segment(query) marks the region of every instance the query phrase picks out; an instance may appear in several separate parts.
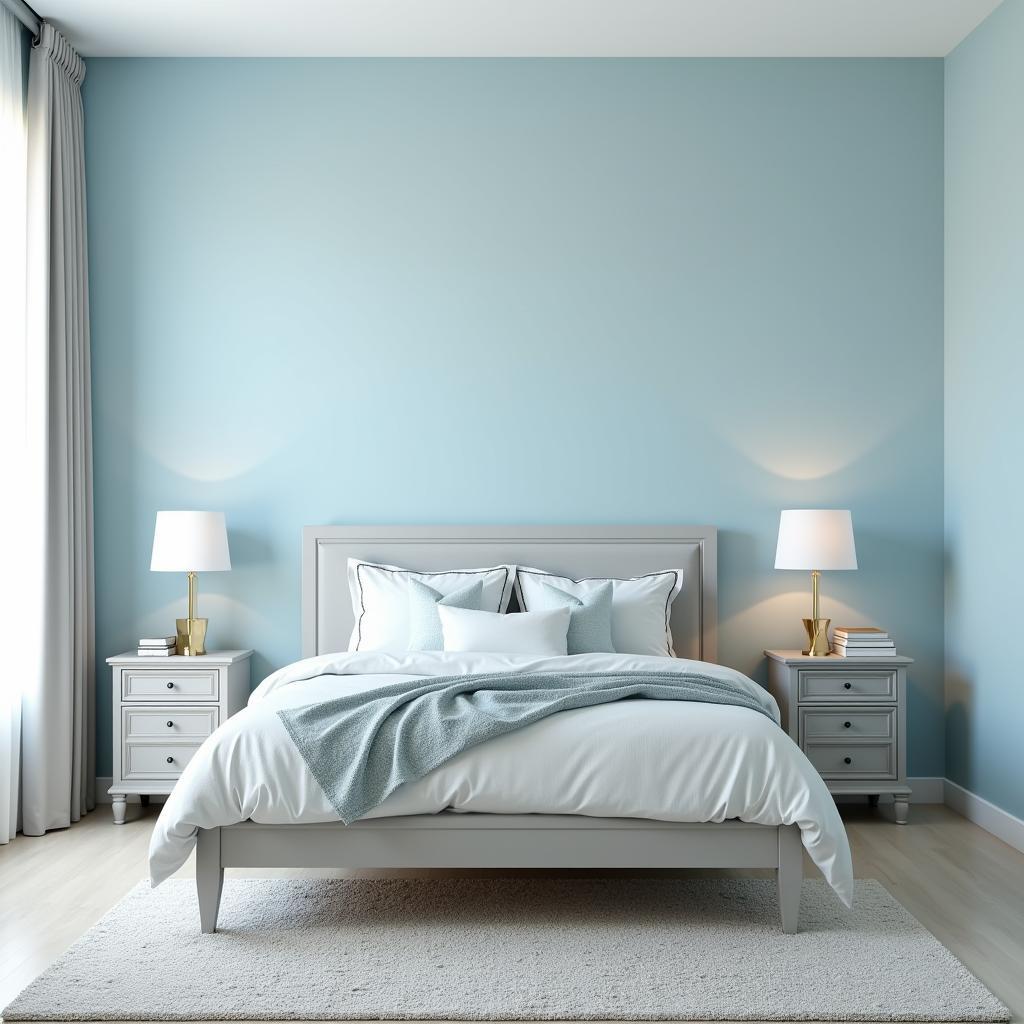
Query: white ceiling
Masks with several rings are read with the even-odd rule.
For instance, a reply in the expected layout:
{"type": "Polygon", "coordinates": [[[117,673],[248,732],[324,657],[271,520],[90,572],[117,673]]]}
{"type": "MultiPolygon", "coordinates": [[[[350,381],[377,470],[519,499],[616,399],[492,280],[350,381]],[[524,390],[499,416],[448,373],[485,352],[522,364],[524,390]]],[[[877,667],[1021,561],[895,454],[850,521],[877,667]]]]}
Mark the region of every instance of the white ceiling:
{"type": "Polygon", "coordinates": [[[85,56],[740,56],[847,57],[944,56],[997,6],[1000,0],[34,0],[38,12],[56,23],[85,56]]]}

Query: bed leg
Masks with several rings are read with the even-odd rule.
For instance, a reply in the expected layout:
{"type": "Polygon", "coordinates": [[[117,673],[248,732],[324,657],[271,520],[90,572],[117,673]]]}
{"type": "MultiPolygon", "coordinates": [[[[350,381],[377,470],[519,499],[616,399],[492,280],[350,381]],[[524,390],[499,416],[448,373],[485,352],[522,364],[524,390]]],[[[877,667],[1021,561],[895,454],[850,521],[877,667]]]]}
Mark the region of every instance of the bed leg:
{"type": "Polygon", "coordinates": [[[803,850],[798,825],[783,825],[778,828],[778,850],[779,856],[777,872],[778,894],[782,931],[787,934],[793,934],[798,931],[803,861],[803,850]]]}
{"type": "Polygon", "coordinates": [[[221,828],[213,829],[199,829],[196,854],[196,883],[200,914],[201,932],[206,933],[215,933],[223,885],[224,871],[221,861],[221,828]]]}

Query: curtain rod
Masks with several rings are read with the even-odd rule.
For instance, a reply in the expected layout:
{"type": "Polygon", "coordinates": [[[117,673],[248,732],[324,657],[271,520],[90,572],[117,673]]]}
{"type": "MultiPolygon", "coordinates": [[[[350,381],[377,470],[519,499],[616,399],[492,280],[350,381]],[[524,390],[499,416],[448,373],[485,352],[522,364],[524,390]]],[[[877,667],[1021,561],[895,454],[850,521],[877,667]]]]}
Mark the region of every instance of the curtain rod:
{"type": "Polygon", "coordinates": [[[36,12],[23,0],[0,0],[3,5],[21,22],[31,31],[34,37],[38,37],[42,20],[36,12]]]}

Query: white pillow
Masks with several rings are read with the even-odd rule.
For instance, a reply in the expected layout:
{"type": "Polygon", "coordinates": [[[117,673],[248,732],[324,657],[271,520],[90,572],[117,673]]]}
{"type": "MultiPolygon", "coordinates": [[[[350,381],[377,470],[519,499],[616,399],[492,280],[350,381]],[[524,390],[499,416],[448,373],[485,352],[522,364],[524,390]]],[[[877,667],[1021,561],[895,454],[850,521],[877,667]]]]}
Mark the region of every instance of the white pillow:
{"type": "Polygon", "coordinates": [[[416,579],[444,597],[479,580],[482,585],[481,609],[493,612],[504,612],[510,601],[515,573],[514,565],[502,565],[488,568],[434,572],[417,572],[389,565],[349,558],[348,563],[348,578],[355,622],[349,644],[349,651],[387,650],[406,651],[409,645],[410,625],[409,583],[416,579]]]}
{"type": "Polygon", "coordinates": [[[672,604],[682,588],[683,573],[681,569],[666,570],[626,579],[592,578],[577,580],[526,567],[516,567],[516,589],[519,606],[524,614],[547,604],[542,587],[547,584],[582,599],[591,596],[608,582],[612,584],[611,631],[615,652],[643,655],[674,656],[670,625],[670,613],[672,604]]]}
{"type": "Polygon", "coordinates": [[[438,605],[437,609],[441,622],[445,651],[518,653],[544,655],[565,655],[567,650],[567,637],[571,613],[568,607],[543,612],[504,614],[497,614],[438,605]]]}

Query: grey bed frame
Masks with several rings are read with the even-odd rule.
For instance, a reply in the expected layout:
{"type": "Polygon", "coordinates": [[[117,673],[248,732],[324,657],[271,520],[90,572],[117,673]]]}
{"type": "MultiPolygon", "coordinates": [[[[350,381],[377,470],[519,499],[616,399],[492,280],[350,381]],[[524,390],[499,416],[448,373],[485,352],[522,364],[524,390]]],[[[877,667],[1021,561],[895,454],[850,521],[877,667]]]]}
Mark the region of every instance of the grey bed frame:
{"type": "MultiPolygon", "coordinates": [[[[510,868],[771,868],[776,871],[782,931],[797,931],[802,873],[802,847],[797,826],[767,826],[732,820],[719,823],[678,823],[639,819],[533,814],[444,813],[363,820],[348,826],[339,823],[263,825],[252,821],[198,831],[196,878],[202,932],[216,931],[225,868],[510,868]]],[[[630,577],[669,567],[684,569],[684,586],[670,612],[676,656],[715,661],[717,656],[717,536],[715,527],[317,527],[306,527],[303,534],[302,639],[303,657],[346,649],[354,620],[347,584],[346,559],[354,557],[421,570],[480,567],[502,563],[530,565],[569,576],[630,577]]]]}

